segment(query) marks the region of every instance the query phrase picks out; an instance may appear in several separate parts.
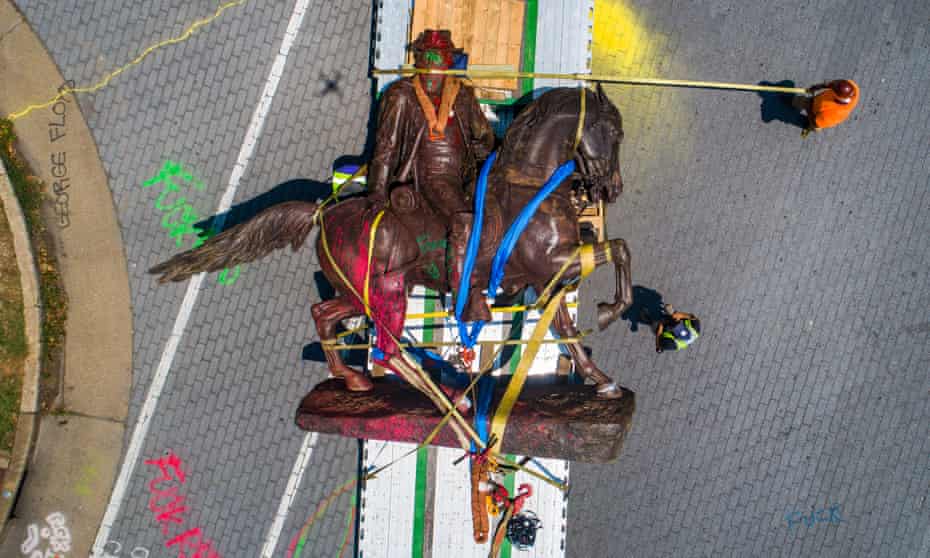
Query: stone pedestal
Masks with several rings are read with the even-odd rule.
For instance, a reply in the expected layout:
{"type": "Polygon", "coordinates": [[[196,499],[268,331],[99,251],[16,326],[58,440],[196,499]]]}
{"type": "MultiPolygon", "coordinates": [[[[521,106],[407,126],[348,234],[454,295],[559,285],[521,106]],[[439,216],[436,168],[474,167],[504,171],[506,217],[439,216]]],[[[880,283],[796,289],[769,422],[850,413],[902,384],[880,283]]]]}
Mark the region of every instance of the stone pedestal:
{"type": "MultiPolygon", "coordinates": [[[[527,385],[510,414],[502,444],[503,453],[566,459],[579,462],[604,463],[617,458],[631,426],[635,405],[635,394],[625,389],[622,398],[611,400],[597,399],[593,386],[581,385],[527,385]]],[[[425,439],[440,422],[442,415],[426,397],[407,384],[388,377],[375,379],[375,389],[362,393],[346,391],[341,381],[333,379],[323,381],[304,397],[297,411],[296,422],[301,429],[356,438],[418,443],[425,439]]],[[[433,445],[458,447],[457,439],[447,424],[433,440],[433,445]]],[[[501,397],[507,382],[501,380],[495,394],[491,415],[501,397]]],[[[472,423],[474,417],[469,413],[464,416],[472,423]]]]}

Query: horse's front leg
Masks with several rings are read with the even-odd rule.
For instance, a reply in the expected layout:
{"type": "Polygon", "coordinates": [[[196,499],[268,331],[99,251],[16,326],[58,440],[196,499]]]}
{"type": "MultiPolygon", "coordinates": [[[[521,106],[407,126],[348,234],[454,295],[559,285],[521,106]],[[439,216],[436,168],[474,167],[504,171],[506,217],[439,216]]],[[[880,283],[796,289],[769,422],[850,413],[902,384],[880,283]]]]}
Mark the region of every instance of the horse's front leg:
{"type": "MultiPolygon", "coordinates": [[[[604,330],[614,321],[632,304],[633,300],[630,263],[631,259],[629,251],[623,239],[613,239],[602,242],[583,245],[580,256],[576,258],[569,264],[564,273],[564,278],[583,277],[592,272],[596,267],[609,263],[613,263],[615,272],[616,286],[613,304],[602,302],[597,305],[598,313],[597,318],[599,330],[604,330]]],[[[562,266],[574,252],[564,251],[553,260],[555,265],[562,266]]]]}
{"type": "Polygon", "coordinates": [[[371,381],[365,374],[355,370],[345,364],[339,353],[336,335],[336,328],[341,320],[362,314],[350,300],[343,296],[337,296],[337,298],[321,302],[312,306],[311,311],[329,368],[334,377],[340,378],[345,381],[347,389],[351,391],[368,391],[372,389],[373,385],[371,381]]]}
{"type": "MultiPolygon", "coordinates": [[[[623,393],[619,386],[608,377],[604,372],[600,370],[588,355],[581,342],[575,342],[566,344],[579,374],[585,379],[589,379],[594,383],[599,397],[611,399],[621,397],[623,393]]],[[[564,298],[560,304],[552,324],[558,336],[563,339],[577,337],[580,333],[571,317],[564,298]]]]}
{"type": "Polygon", "coordinates": [[[621,313],[629,307],[633,301],[631,274],[631,256],[624,239],[612,239],[594,245],[594,253],[595,267],[611,261],[614,265],[616,285],[613,303],[600,303],[596,306],[598,310],[597,319],[599,329],[604,330],[619,317],[621,313]]]}

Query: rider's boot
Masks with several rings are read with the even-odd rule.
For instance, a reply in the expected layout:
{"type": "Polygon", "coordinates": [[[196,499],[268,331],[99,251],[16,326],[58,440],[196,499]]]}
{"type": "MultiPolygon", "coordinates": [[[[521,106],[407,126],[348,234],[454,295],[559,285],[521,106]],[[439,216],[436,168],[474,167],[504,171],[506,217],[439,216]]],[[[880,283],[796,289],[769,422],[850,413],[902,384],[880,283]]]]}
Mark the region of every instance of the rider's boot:
{"type": "MultiPolygon", "coordinates": [[[[468,212],[460,212],[452,215],[452,223],[447,252],[447,257],[451,263],[450,270],[450,280],[453,296],[453,306],[458,299],[458,290],[463,271],[466,252],[474,215],[468,212]]],[[[481,320],[486,321],[491,321],[491,314],[474,274],[473,274],[470,282],[468,296],[462,316],[462,320],[468,322],[481,320]]]]}

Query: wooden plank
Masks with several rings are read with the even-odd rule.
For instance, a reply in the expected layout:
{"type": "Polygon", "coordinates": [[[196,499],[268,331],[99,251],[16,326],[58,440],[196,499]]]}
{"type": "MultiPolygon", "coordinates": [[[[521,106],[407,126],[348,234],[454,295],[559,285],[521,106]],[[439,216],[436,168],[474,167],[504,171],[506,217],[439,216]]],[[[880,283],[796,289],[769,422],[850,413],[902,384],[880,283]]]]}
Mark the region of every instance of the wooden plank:
{"type": "MultiPolygon", "coordinates": [[[[500,3],[489,0],[488,18],[485,23],[485,54],[481,62],[486,63],[497,64],[501,63],[502,59],[499,55],[499,35],[501,27],[501,16],[500,3]]],[[[488,85],[495,88],[506,88],[506,80],[489,80],[488,85]]]]}
{"type": "MultiPolygon", "coordinates": [[[[507,59],[508,63],[513,64],[518,71],[520,70],[522,51],[525,15],[525,1],[521,0],[511,0],[511,19],[509,20],[510,26],[507,59]]],[[[517,87],[517,80],[514,80],[514,87],[517,87]]]]}
{"type": "Polygon", "coordinates": [[[474,2],[471,0],[463,2],[456,3],[456,14],[455,27],[453,33],[453,40],[458,47],[463,49],[470,54],[471,50],[471,45],[474,38],[474,28],[470,24],[473,17],[474,2]]]}

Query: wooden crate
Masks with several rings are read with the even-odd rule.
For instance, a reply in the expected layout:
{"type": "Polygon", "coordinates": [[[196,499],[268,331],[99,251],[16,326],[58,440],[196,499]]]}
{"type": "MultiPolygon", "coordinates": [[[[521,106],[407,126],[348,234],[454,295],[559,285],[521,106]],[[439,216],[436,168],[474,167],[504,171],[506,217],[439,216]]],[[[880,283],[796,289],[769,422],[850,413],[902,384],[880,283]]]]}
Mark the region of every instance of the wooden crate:
{"type": "MultiPolygon", "coordinates": [[[[417,0],[414,5],[410,39],[410,43],[425,29],[449,29],[452,33],[452,41],[469,55],[469,67],[473,69],[519,71],[521,66],[526,0],[417,0]]],[[[501,100],[519,97],[519,79],[501,79],[497,80],[484,80],[475,83],[479,98],[501,100]]],[[[412,53],[408,53],[408,63],[413,64],[412,53]]]]}

